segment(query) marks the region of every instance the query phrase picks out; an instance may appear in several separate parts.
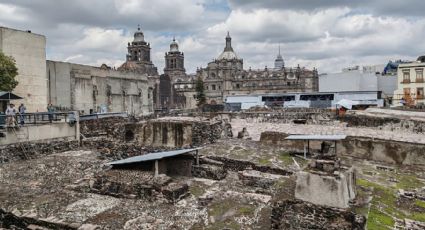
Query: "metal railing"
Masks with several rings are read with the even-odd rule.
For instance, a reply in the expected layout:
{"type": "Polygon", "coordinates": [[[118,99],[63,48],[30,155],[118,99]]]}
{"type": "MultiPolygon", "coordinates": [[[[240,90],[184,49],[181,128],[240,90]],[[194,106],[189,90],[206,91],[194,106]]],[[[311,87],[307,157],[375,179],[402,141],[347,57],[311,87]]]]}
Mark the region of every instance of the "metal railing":
{"type": "Polygon", "coordinates": [[[0,128],[19,126],[32,125],[51,123],[66,122],[75,122],[75,117],[73,112],[64,113],[58,112],[52,113],[44,112],[39,113],[30,113],[20,114],[18,113],[13,116],[3,114],[5,113],[0,113],[0,128]]]}

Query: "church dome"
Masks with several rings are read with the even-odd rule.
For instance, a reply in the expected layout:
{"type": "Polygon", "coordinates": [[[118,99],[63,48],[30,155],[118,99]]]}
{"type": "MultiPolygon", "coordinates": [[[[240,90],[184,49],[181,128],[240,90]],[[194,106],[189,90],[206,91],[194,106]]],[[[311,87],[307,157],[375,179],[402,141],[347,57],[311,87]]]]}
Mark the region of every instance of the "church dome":
{"type": "Polygon", "coordinates": [[[138,31],[134,33],[134,38],[133,42],[144,42],[144,35],[142,31],[141,32],[140,27],[138,27],[138,31]]]}
{"type": "Polygon", "coordinates": [[[238,58],[231,45],[231,38],[229,32],[228,32],[225,41],[226,39],[226,45],[223,52],[219,55],[218,60],[227,60],[238,59],[238,58]]]}
{"type": "Polygon", "coordinates": [[[238,58],[235,52],[233,51],[224,51],[219,55],[218,60],[223,60],[223,59],[227,60],[238,59],[238,58]]]}
{"type": "Polygon", "coordinates": [[[170,45],[170,52],[179,52],[178,44],[175,40],[175,38],[173,38],[173,40],[170,45]]]}

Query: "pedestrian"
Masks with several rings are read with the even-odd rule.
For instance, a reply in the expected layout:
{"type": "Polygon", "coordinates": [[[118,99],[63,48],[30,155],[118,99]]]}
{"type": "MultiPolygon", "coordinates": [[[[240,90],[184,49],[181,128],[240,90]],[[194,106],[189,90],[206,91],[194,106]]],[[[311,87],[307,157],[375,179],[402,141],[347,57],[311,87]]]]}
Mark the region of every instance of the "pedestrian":
{"type": "Polygon", "coordinates": [[[18,109],[19,113],[20,123],[21,126],[23,126],[25,122],[25,116],[24,116],[26,112],[26,108],[22,102],[18,109]]]}
{"type": "Polygon", "coordinates": [[[52,123],[53,119],[54,108],[52,104],[50,103],[47,108],[48,114],[49,122],[52,123]]]}
{"type": "Polygon", "coordinates": [[[16,110],[14,106],[14,104],[9,104],[9,105],[6,110],[5,112],[6,116],[6,125],[9,127],[13,127],[15,126],[15,122],[16,110]]]}
{"type": "Polygon", "coordinates": [[[400,102],[402,106],[405,106],[406,105],[406,101],[404,97],[403,96],[400,102]]]}

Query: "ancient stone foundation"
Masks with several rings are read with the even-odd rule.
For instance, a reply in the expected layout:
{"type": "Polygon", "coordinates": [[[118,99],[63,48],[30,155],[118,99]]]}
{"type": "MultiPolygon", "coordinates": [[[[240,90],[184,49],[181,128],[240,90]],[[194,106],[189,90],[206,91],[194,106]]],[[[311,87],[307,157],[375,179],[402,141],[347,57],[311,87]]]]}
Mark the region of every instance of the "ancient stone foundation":
{"type": "Polygon", "coordinates": [[[38,157],[42,155],[47,155],[58,152],[63,152],[71,150],[75,150],[79,148],[79,144],[77,140],[69,141],[66,140],[62,141],[57,141],[35,142],[31,142],[21,143],[9,145],[0,146],[0,163],[14,162],[15,161],[33,159],[38,157]]]}
{"type": "Polygon", "coordinates": [[[291,230],[306,229],[329,230],[362,230],[365,228],[366,218],[349,211],[342,209],[316,205],[310,203],[297,200],[285,200],[277,202],[273,206],[271,220],[272,224],[271,229],[284,229],[291,230]]]}
{"type": "MultiPolygon", "coordinates": [[[[346,155],[352,157],[394,164],[407,165],[425,165],[425,145],[423,144],[381,139],[376,138],[360,137],[349,136],[344,140],[338,142],[338,154],[346,155]]],[[[303,151],[303,141],[298,141],[284,140],[288,135],[287,133],[275,132],[263,132],[261,135],[260,142],[264,144],[281,146],[293,151],[299,152],[303,151]]],[[[317,152],[320,148],[320,143],[311,141],[310,144],[310,149],[317,152]]]]}

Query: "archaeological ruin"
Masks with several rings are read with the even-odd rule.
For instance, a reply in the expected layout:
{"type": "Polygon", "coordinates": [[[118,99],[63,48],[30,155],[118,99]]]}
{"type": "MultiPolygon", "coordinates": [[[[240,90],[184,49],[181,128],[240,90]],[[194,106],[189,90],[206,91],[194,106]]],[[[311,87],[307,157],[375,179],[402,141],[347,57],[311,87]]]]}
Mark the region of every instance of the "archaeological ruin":
{"type": "Polygon", "coordinates": [[[425,229],[425,156],[424,115],[405,111],[403,113],[374,109],[346,113],[342,118],[332,110],[288,108],[275,110],[256,110],[240,112],[193,112],[133,117],[122,116],[92,117],[83,116],[74,124],[58,118],[52,123],[29,124],[25,127],[16,128],[18,133],[31,135],[37,130],[54,130],[58,134],[39,135],[39,139],[27,140],[12,138],[15,132],[9,128],[0,129],[0,228],[7,229],[184,229],[416,229],[425,229]]]}

